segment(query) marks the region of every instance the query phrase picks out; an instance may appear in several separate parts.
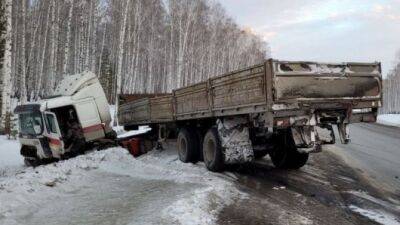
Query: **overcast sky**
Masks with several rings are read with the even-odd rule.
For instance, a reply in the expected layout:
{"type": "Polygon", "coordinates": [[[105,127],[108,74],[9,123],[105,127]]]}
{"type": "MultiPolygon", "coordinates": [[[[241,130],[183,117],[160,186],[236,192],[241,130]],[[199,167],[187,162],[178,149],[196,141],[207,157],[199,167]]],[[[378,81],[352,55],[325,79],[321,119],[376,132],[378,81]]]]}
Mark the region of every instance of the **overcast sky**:
{"type": "Polygon", "coordinates": [[[270,45],[272,57],[279,59],[294,60],[307,60],[337,62],[348,61],[382,61],[384,76],[393,66],[395,57],[400,48],[400,0],[217,0],[224,6],[228,14],[234,18],[241,26],[262,36],[270,45]]]}

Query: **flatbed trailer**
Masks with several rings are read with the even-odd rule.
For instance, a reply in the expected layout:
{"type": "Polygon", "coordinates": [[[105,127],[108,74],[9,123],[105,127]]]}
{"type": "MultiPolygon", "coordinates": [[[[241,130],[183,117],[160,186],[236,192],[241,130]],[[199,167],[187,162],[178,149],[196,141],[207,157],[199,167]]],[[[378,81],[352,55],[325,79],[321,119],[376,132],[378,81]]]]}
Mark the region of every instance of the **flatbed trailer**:
{"type": "Polygon", "coordinates": [[[372,63],[323,63],[299,61],[282,61],[270,59],[264,63],[211,78],[203,82],[174,90],[171,94],[141,99],[123,104],[119,107],[119,121],[127,129],[133,129],[139,125],[149,125],[160,131],[158,137],[164,137],[175,130],[178,134],[178,146],[181,160],[186,162],[199,160],[203,154],[208,170],[221,170],[224,166],[212,166],[216,164],[242,163],[269,153],[273,157],[278,154],[272,162],[279,167],[302,167],[303,163],[284,162],[284,158],[294,158],[289,161],[295,161],[311,152],[319,151],[321,145],[334,142],[332,125],[337,125],[341,141],[346,144],[349,140],[347,125],[351,123],[364,122],[376,122],[377,109],[381,106],[382,92],[381,64],[376,62],[372,63]],[[230,147],[232,136],[230,126],[246,128],[248,140],[244,139],[230,147]],[[241,156],[237,146],[245,146],[247,153],[241,156]],[[205,143],[210,138],[217,142],[214,147],[205,143]],[[233,152],[239,152],[238,156],[228,156],[233,152]],[[209,150],[207,159],[204,149],[209,150]],[[190,149],[194,145],[202,147],[190,149]],[[183,138],[185,143],[179,143],[183,138]],[[226,141],[224,135],[229,137],[226,141]]]}

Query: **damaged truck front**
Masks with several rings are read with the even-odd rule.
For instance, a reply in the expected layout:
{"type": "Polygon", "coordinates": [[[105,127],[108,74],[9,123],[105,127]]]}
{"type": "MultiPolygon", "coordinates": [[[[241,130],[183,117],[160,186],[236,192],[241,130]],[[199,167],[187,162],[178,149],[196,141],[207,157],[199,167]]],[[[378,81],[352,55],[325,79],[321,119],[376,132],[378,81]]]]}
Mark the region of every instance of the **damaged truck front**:
{"type": "Polygon", "coordinates": [[[307,162],[309,153],[320,151],[322,145],[336,143],[332,125],[337,125],[341,142],[346,144],[350,141],[348,125],[352,123],[376,121],[377,111],[381,104],[382,94],[381,63],[328,63],[281,61],[271,59],[262,64],[225,74],[191,86],[178,89],[169,94],[151,98],[145,98],[123,104],[119,108],[119,121],[128,129],[133,129],[139,125],[150,125],[157,133],[158,139],[162,140],[177,134],[178,151],[180,160],[184,162],[196,162],[203,159],[209,171],[221,171],[226,164],[246,163],[269,154],[275,166],[281,168],[300,168],[307,162]]]}
{"type": "Polygon", "coordinates": [[[14,113],[18,114],[19,132],[19,140],[21,144],[21,155],[25,158],[25,163],[29,166],[35,166],[44,162],[69,157],[81,153],[92,144],[102,142],[106,137],[113,138],[115,133],[110,126],[111,118],[109,107],[105,94],[96,75],[90,72],[86,72],[81,74],[67,76],[59,83],[53,96],[40,100],[40,101],[17,106],[14,113]]]}

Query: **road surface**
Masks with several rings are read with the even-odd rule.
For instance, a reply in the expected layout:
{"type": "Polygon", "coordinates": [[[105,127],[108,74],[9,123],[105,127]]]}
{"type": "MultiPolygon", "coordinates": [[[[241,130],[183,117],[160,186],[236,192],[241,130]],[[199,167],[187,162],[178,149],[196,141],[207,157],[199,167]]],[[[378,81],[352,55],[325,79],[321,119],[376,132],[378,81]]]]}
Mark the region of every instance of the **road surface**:
{"type": "Polygon", "coordinates": [[[390,127],[374,124],[357,124],[350,127],[352,142],[347,145],[342,145],[338,139],[336,145],[324,146],[323,153],[313,154],[307,165],[298,171],[287,171],[275,169],[272,165],[268,157],[255,163],[251,168],[247,167],[233,173],[240,178],[238,185],[251,196],[248,200],[227,207],[220,216],[220,224],[260,224],[264,222],[268,224],[293,224],[293,217],[297,221],[303,220],[303,224],[374,224],[378,222],[382,224],[400,224],[400,185],[398,176],[400,175],[400,128],[390,127]],[[271,208],[271,204],[277,206],[271,208]]]}
{"type": "Polygon", "coordinates": [[[351,162],[351,161],[355,162],[355,166],[365,172],[375,184],[380,185],[390,192],[400,194],[400,128],[387,126],[376,124],[358,124],[350,126],[351,143],[347,145],[338,144],[339,151],[351,162]]]}

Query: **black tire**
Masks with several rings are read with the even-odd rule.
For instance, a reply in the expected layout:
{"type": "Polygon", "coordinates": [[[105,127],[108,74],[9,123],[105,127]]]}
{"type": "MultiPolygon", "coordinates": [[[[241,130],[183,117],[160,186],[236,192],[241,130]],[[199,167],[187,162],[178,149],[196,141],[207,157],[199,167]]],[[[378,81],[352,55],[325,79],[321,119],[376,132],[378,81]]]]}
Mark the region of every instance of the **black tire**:
{"type": "Polygon", "coordinates": [[[72,146],[70,151],[73,156],[78,156],[76,155],[82,154],[86,151],[88,143],[85,142],[85,139],[77,139],[73,141],[72,146]]]}
{"type": "Polygon", "coordinates": [[[36,167],[40,165],[41,165],[41,163],[39,159],[37,158],[31,158],[25,157],[24,160],[24,164],[28,167],[36,167]]]}
{"type": "Polygon", "coordinates": [[[181,128],[178,135],[177,141],[179,158],[182,162],[187,163],[192,162],[196,162],[198,158],[198,147],[199,143],[197,141],[196,133],[191,129],[185,128],[181,128]]]}
{"type": "Polygon", "coordinates": [[[203,141],[203,154],[204,162],[208,170],[212,171],[213,172],[219,172],[223,170],[224,169],[223,154],[221,145],[217,129],[214,127],[210,129],[209,130],[206,134],[203,141]]]}
{"type": "Polygon", "coordinates": [[[117,139],[117,132],[113,130],[111,131],[110,132],[106,134],[106,138],[109,139],[113,140],[117,139]]]}
{"type": "Polygon", "coordinates": [[[254,158],[256,159],[260,159],[265,157],[268,153],[267,151],[254,151],[254,158]]]}
{"type": "Polygon", "coordinates": [[[276,168],[289,169],[298,169],[304,166],[307,162],[309,157],[309,153],[302,153],[298,152],[294,142],[293,138],[289,132],[284,132],[286,133],[281,133],[277,139],[276,147],[270,154],[271,159],[273,163],[276,168]]]}
{"type": "Polygon", "coordinates": [[[198,151],[197,158],[198,156],[198,161],[204,161],[203,154],[203,144],[204,136],[202,131],[198,129],[196,129],[196,136],[198,145],[196,146],[198,146],[198,150],[196,151],[198,151]]]}

